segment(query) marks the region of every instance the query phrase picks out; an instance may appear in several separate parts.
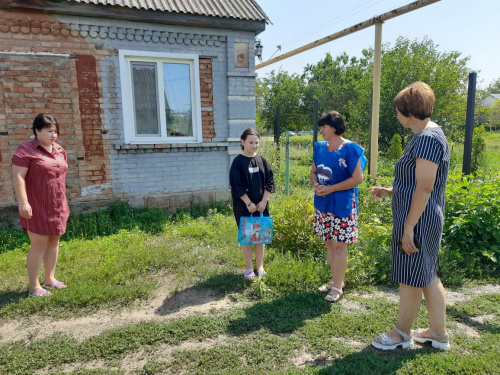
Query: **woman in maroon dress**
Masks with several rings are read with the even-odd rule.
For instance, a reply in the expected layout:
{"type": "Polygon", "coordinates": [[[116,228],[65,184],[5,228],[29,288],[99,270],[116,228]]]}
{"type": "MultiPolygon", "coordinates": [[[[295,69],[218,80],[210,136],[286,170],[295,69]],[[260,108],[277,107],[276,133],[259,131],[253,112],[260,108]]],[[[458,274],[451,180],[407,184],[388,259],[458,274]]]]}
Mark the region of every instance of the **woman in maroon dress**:
{"type": "Polygon", "coordinates": [[[28,233],[32,245],[27,255],[27,267],[29,278],[29,295],[38,297],[47,296],[52,294],[41,286],[39,280],[39,273],[40,267],[43,261],[45,270],[45,288],[60,289],[67,287],[65,283],[57,280],[54,275],[59,251],[59,239],[66,229],[66,225],[69,214],[69,208],[66,197],[65,184],[65,177],[68,169],[67,158],[65,150],[55,142],[59,133],[59,124],[55,118],[47,114],[38,114],[33,123],[33,131],[36,139],[19,146],[12,158],[14,185],[18,201],[21,225],[28,233]]]}

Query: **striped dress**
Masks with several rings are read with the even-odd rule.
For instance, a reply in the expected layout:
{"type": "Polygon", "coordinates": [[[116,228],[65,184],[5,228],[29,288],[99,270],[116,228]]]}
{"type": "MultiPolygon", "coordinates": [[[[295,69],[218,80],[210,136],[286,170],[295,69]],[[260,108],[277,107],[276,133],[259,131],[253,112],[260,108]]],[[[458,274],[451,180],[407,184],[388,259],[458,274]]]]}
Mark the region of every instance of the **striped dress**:
{"type": "Polygon", "coordinates": [[[395,166],[395,174],[392,197],[393,228],[392,239],[392,253],[391,276],[394,281],[415,287],[422,288],[432,283],[436,274],[439,274],[439,262],[438,257],[444,221],[445,191],[450,159],[450,154],[448,144],[441,127],[431,127],[425,129],[413,137],[395,166]],[[397,244],[402,238],[406,218],[410,208],[411,201],[416,185],[416,158],[426,159],[438,165],[435,183],[426,207],[414,229],[414,239],[421,244],[421,249],[415,253],[407,255],[398,250],[397,244]]]}

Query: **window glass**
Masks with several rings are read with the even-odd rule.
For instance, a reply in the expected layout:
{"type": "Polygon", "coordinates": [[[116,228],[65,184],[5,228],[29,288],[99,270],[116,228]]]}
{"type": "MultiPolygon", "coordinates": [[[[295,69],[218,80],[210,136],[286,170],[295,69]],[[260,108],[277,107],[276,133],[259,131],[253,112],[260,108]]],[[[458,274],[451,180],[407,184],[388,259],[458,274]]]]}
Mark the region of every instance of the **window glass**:
{"type": "Polygon", "coordinates": [[[156,64],[131,62],[132,72],[132,84],[135,118],[135,122],[136,126],[135,131],[136,136],[160,136],[160,129],[158,115],[158,107],[156,77],[156,64]]]}
{"type": "Polygon", "coordinates": [[[120,50],[120,77],[122,89],[124,137],[125,144],[157,144],[180,143],[198,143],[203,141],[202,127],[199,55],[195,54],[166,53],[147,51],[120,50]]]}
{"type": "Polygon", "coordinates": [[[167,130],[167,137],[184,137],[193,135],[192,113],[191,83],[190,70],[190,65],[181,63],[163,63],[164,96],[165,100],[165,110],[167,130]]]}

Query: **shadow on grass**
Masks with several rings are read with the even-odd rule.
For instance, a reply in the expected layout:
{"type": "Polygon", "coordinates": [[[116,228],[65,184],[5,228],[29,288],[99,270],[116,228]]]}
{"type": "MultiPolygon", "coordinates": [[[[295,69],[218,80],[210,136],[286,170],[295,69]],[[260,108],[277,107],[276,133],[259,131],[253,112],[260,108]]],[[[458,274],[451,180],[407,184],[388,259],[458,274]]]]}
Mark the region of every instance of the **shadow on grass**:
{"type": "Polygon", "coordinates": [[[245,317],[231,322],[228,327],[228,333],[236,335],[241,335],[256,331],[264,328],[275,334],[290,333],[303,326],[306,320],[314,319],[321,315],[330,313],[332,306],[324,301],[319,293],[307,292],[291,293],[282,298],[269,301],[258,302],[245,309],[245,317]]]}
{"type": "MultiPolygon", "coordinates": [[[[399,349],[391,351],[381,351],[369,346],[361,351],[349,354],[342,358],[330,362],[328,366],[321,369],[318,373],[322,375],[339,374],[346,375],[350,374],[354,375],[363,374],[385,374],[383,375],[395,374],[405,363],[414,359],[424,354],[430,354],[435,353],[435,351],[422,347],[417,346],[416,349],[410,350],[399,349]]],[[[315,365],[323,365],[320,363],[309,363],[315,365]]]]}
{"type": "MultiPolygon", "coordinates": [[[[305,321],[330,312],[333,306],[325,302],[318,292],[290,292],[286,296],[268,301],[257,302],[244,309],[244,317],[230,322],[227,331],[234,335],[241,335],[253,332],[264,328],[275,334],[290,333],[303,326],[305,321]]],[[[247,288],[257,288],[262,285],[259,281],[252,283],[238,274],[225,273],[213,276],[189,288],[183,290],[165,299],[162,305],[154,312],[159,315],[170,315],[184,310],[188,313],[197,312],[208,312],[212,309],[218,309],[222,307],[231,307],[231,302],[223,304],[217,304],[225,299],[227,294],[234,293],[244,293],[247,288]]]]}
{"type": "Polygon", "coordinates": [[[190,311],[195,310],[198,312],[207,312],[211,309],[221,307],[216,304],[225,299],[226,295],[235,292],[242,292],[249,283],[239,275],[229,273],[225,273],[213,276],[193,286],[180,291],[165,299],[160,307],[155,310],[155,314],[162,315],[170,315],[178,312],[182,310],[190,311]]]}
{"type": "Polygon", "coordinates": [[[470,317],[464,312],[453,308],[447,307],[446,314],[454,318],[455,320],[477,329],[488,332],[494,334],[500,334],[500,327],[486,323],[486,322],[482,323],[470,317]]]}
{"type": "Polygon", "coordinates": [[[0,311],[4,306],[15,303],[22,299],[24,299],[28,297],[28,293],[27,291],[23,292],[18,292],[9,291],[5,292],[0,292],[0,311]]]}

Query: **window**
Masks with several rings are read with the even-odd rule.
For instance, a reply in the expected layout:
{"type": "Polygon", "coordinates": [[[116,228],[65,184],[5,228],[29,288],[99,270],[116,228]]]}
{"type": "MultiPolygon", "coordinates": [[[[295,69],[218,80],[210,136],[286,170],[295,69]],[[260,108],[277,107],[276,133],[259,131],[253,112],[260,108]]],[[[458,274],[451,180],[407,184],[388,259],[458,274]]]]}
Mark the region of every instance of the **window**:
{"type": "Polygon", "coordinates": [[[125,143],[138,143],[149,144],[154,143],[201,142],[202,131],[201,126],[201,110],[198,55],[190,54],[176,54],[121,50],[120,55],[120,69],[122,89],[125,138],[125,143]]]}

